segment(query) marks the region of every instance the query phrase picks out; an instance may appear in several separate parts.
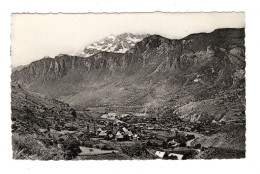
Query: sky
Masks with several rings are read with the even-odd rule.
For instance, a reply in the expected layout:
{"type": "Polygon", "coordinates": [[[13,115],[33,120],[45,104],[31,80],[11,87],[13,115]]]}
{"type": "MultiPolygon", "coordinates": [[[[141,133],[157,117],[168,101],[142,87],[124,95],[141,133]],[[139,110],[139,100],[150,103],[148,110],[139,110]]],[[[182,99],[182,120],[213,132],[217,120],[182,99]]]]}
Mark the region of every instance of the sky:
{"type": "Polygon", "coordinates": [[[135,34],[157,34],[172,39],[180,39],[190,34],[204,32],[211,32],[218,28],[245,28],[245,13],[163,13],[157,12],[155,13],[112,13],[108,14],[104,13],[96,14],[92,13],[86,14],[12,14],[11,49],[11,65],[15,67],[21,65],[25,65],[45,57],[54,57],[59,54],[68,54],[80,52],[88,45],[94,42],[99,41],[110,35],[118,35],[127,32],[135,34]]]}

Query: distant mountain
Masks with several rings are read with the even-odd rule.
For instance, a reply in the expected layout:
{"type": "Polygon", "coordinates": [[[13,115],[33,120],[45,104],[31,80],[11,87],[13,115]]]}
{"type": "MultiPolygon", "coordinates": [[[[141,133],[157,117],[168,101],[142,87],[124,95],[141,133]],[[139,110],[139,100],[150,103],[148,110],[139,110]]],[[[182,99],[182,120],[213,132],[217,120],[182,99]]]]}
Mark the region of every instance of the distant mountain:
{"type": "Polygon", "coordinates": [[[21,70],[22,69],[27,66],[29,65],[19,65],[21,66],[18,66],[14,67],[16,66],[11,66],[12,72],[21,70]]]}
{"type": "Polygon", "coordinates": [[[100,41],[87,46],[82,53],[78,53],[74,54],[75,56],[88,57],[97,53],[102,52],[109,52],[120,53],[124,53],[130,49],[131,48],[135,46],[135,44],[143,39],[149,35],[145,34],[141,35],[128,33],[124,33],[122,34],[117,36],[111,35],[100,41]]]}
{"type": "MultiPolygon", "coordinates": [[[[47,58],[36,61],[21,70],[12,73],[12,82],[20,84],[28,89],[66,102],[73,106],[79,107],[100,106],[139,106],[146,110],[154,112],[163,109],[164,112],[168,108],[170,114],[176,115],[184,119],[194,120],[205,119],[223,121],[241,120],[244,119],[245,99],[245,62],[244,29],[219,29],[209,33],[204,33],[192,34],[182,39],[174,40],[157,35],[147,36],[124,53],[115,53],[119,50],[113,48],[109,40],[104,46],[108,52],[98,51],[88,58],[78,56],[62,55],[57,56],[53,59],[47,58]]],[[[124,43],[118,39],[111,37],[111,43],[117,40],[121,43],[124,43]]],[[[89,48],[85,48],[85,53],[88,54],[89,48]]],[[[122,38],[128,38],[127,34],[122,38]]]]}

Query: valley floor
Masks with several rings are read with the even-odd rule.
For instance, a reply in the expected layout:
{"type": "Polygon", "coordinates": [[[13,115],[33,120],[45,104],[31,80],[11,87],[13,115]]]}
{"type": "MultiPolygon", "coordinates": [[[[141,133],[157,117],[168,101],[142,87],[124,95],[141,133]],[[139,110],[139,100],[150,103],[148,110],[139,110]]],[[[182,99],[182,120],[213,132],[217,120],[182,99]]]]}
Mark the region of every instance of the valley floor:
{"type": "MultiPolygon", "coordinates": [[[[196,123],[184,122],[179,120],[167,118],[167,123],[162,119],[158,120],[141,114],[143,116],[135,116],[130,114],[105,113],[100,118],[86,117],[79,117],[63,127],[55,127],[56,124],[50,125],[47,129],[41,128],[28,133],[15,130],[13,134],[13,143],[14,159],[60,160],[60,159],[83,160],[91,159],[96,160],[124,160],[139,159],[143,160],[150,159],[222,159],[245,158],[245,125],[240,123],[230,123],[226,124],[220,123],[196,123]]],[[[16,124],[17,127],[21,126],[21,121],[20,124],[16,124]]]]}

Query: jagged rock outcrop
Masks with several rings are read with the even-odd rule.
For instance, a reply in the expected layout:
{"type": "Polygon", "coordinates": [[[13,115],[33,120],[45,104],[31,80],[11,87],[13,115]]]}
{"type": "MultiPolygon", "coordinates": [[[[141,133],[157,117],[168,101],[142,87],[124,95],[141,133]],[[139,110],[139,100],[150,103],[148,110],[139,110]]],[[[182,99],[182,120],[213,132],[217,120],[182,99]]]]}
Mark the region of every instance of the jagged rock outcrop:
{"type": "MultiPolygon", "coordinates": [[[[50,58],[45,58],[32,63],[28,66],[19,71],[12,72],[12,82],[17,82],[25,86],[29,89],[67,102],[72,105],[80,106],[107,105],[146,105],[148,102],[150,107],[159,107],[166,104],[173,106],[183,106],[179,111],[176,107],[176,113],[180,114],[185,111],[185,105],[191,102],[199,102],[205,100],[215,99],[217,95],[222,100],[225,95],[229,95],[231,90],[241,90],[234,101],[244,103],[245,69],[245,64],[244,29],[219,29],[209,33],[205,33],[193,34],[178,40],[171,40],[158,35],[151,35],[138,42],[125,53],[99,52],[87,58],[75,56],[63,55],[56,56],[54,59],[50,58]]],[[[221,104],[218,108],[226,108],[226,105],[221,104]]],[[[189,104],[189,113],[193,113],[189,104]]],[[[211,102],[209,107],[216,107],[211,102]]]]}

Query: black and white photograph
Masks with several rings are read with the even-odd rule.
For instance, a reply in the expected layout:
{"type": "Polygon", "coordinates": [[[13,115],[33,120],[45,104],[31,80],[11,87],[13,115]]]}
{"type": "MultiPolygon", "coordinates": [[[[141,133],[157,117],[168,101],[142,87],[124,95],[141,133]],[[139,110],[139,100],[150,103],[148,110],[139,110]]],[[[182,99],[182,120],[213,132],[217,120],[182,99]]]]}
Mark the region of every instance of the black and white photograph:
{"type": "Polygon", "coordinates": [[[155,160],[242,159],[246,158],[246,102],[245,93],[246,87],[245,12],[172,13],[152,12],[150,13],[113,13],[55,14],[13,13],[11,17],[11,64],[12,68],[11,77],[11,106],[12,158],[16,160],[155,160]]]}

